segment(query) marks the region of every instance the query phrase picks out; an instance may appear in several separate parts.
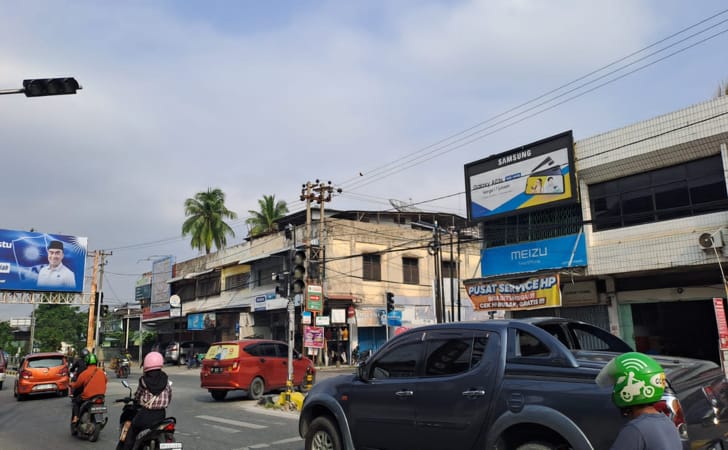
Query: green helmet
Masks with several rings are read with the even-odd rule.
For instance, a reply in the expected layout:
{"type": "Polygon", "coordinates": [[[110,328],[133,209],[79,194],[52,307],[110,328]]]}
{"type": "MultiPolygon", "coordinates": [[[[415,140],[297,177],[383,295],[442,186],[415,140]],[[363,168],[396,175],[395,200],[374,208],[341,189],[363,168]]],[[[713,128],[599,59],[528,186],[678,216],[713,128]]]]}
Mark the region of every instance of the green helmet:
{"type": "Polygon", "coordinates": [[[660,400],[666,386],[664,370],[655,360],[644,354],[636,352],[630,352],[618,356],[613,359],[602,369],[597,377],[597,383],[602,387],[613,386],[612,400],[616,406],[622,408],[644,404],[651,404],[660,400]]]}
{"type": "Polygon", "coordinates": [[[89,365],[96,365],[97,363],[97,359],[95,355],[96,354],[90,353],[86,355],[85,360],[86,364],[89,365]]]}

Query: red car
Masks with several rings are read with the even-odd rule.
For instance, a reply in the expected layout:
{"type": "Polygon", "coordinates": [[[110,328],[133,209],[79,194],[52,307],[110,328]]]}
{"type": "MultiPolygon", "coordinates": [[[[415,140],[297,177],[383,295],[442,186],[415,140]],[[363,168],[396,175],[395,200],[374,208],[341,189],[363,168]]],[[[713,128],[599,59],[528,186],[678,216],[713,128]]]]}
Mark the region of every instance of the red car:
{"type": "Polygon", "coordinates": [[[69,372],[67,360],[63,353],[49,352],[47,353],[35,353],[27,355],[22,359],[18,367],[14,390],[14,395],[19,402],[24,399],[30,394],[56,393],[60,396],[68,395],[69,383],[69,372]]]}
{"type": "MultiPolygon", "coordinates": [[[[215,400],[223,400],[230,390],[245,390],[250,399],[258,400],[264,393],[285,388],[287,383],[288,371],[288,345],[280,341],[257,339],[218,342],[211,345],[203,360],[200,373],[201,387],[207,389],[215,400]]],[[[293,384],[301,390],[305,389],[307,375],[315,376],[315,368],[313,362],[294,349],[293,358],[293,384]]]]}

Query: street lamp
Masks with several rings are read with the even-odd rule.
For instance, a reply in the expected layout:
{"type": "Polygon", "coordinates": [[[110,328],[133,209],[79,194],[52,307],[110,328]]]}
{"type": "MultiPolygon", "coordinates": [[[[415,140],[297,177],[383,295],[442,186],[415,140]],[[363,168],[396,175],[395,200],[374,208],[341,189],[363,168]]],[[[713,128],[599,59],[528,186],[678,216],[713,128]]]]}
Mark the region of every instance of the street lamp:
{"type": "Polygon", "coordinates": [[[83,88],[74,77],[62,77],[60,78],[27,79],[23,80],[23,88],[17,89],[6,89],[0,90],[0,95],[17,94],[23,94],[27,97],[35,97],[57,95],[65,95],[76,94],[77,91],[83,88]]]}

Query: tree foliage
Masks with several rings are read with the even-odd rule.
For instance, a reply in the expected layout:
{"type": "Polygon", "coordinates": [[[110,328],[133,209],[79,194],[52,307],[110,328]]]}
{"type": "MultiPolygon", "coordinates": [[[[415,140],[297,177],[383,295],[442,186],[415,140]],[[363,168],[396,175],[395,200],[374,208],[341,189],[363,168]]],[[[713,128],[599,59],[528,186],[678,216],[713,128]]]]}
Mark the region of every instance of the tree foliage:
{"type": "Polygon", "coordinates": [[[213,244],[219,250],[225,247],[227,243],[227,235],[235,236],[234,231],[223,219],[236,219],[238,214],[227,209],[224,203],[225,195],[222,190],[209,188],[204,192],[199,192],[192,198],[185,200],[184,206],[186,219],[182,226],[182,236],[191,235],[191,247],[200,250],[204,249],[206,254],[210,254],[213,244]]]}
{"type": "Polygon", "coordinates": [[[258,200],[260,211],[250,210],[247,212],[252,216],[245,221],[250,227],[249,236],[256,236],[277,231],[276,222],[285,216],[288,212],[288,208],[285,201],[275,201],[275,195],[263,195],[263,198],[258,200]]]}
{"type": "Polygon", "coordinates": [[[9,322],[5,321],[0,322],[0,348],[1,348],[11,354],[14,354],[16,347],[13,343],[14,339],[12,329],[9,322]]]}
{"type": "Polygon", "coordinates": [[[83,348],[86,343],[86,338],[88,322],[88,316],[87,312],[79,312],[78,307],[68,305],[48,304],[39,304],[35,312],[35,341],[39,343],[39,347],[41,351],[58,351],[61,347],[61,342],[65,342],[72,345],[77,349],[83,348]]]}

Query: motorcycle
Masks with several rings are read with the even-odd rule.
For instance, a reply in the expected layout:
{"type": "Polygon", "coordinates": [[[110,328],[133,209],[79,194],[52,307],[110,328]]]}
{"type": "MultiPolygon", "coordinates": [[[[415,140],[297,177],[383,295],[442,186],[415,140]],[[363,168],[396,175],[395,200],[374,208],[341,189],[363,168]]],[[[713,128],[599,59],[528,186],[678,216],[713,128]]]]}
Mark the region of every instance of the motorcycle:
{"type": "MultiPolygon", "coordinates": [[[[136,437],[136,441],[133,448],[136,450],[156,450],[169,449],[182,450],[182,442],[176,442],[174,436],[176,421],[175,417],[168,417],[148,428],[140,431],[136,437]]],[[[122,380],[121,384],[129,390],[129,396],[116,400],[115,403],[124,403],[120,419],[120,432],[119,441],[116,448],[118,450],[122,450],[133,419],[141,406],[134,401],[131,388],[127,380],[122,380]]]]}
{"type": "Polygon", "coordinates": [[[105,395],[96,395],[85,401],[80,405],[78,420],[77,422],[71,422],[71,435],[94,442],[99,439],[100,433],[108,421],[107,412],[107,408],[105,405],[105,395]]]}
{"type": "Polygon", "coordinates": [[[117,378],[127,378],[130,374],[130,362],[128,358],[124,357],[119,358],[116,369],[116,374],[117,378]]]}

